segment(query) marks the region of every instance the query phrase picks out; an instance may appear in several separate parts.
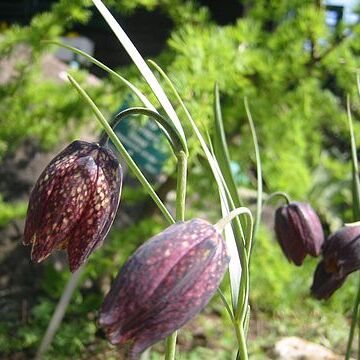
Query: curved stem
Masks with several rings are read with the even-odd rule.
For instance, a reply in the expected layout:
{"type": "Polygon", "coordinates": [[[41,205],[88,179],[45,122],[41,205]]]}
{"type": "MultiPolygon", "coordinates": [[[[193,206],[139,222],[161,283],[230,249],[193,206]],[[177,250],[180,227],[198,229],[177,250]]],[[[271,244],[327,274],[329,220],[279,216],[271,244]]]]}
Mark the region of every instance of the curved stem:
{"type": "Polygon", "coordinates": [[[351,357],[351,353],[354,335],[355,335],[355,328],[358,321],[360,300],[360,271],[359,274],[359,283],[357,291],[357,293],[354,305],[352,315],[351,327],[350,328],[346,351],[345,360],[349,360],[351,357]]]}
{"type": "Polygon", "coordinates": [[[222,232],[225,226],[229,223],[236,217],[240,215],[244,215],[247,217],[247,221],[245,239],[245,247],[247,252],[249,253],[251,248],[251,244],[253,236],[253,232],[254,226],[253,217],[251,212],[248,208],[244,207],[239,207],[229,212],[227,216],[221,219],[213,226],[219,230],[217,231],[222,232]]]}
{"type": "MultiPolygon", "coordinates": [[[[145,115],[149,117],[154,119],[161,129],[169,142],[171,146],[174,153],[176,154],[182,151],[187,152],[187,147],[184,147],[182,143],[181,138],[168,119],[165,118],[158,113],[150,109],[142,107],[133,107],[122,111],[114,117],[110,125],[114,129],[122,120],[128,116],[133,115],[145,115]]],[[[105,131],[100,140],[100,145],[104,145],[109,141],[109,136],[105,131]]]]}
{"type": "MultiPolygon", "coordinates": [[[[186,194],[187,172],[187,156],[183,150],[177,154],[177,178],[176,201],[176,221],[184,221],[185,217],[186,199],[186,194]]],[[[172,333],[166,340],[165,360],[174,360],[176,352],[176,346],[177,332],[172,333]]]]}
{"type": "Polygon", "coordinates": [[[273,198],[278,197],[283,197],[281,198],[285,199],[287,205],[289,205],[291,201],[291,200],[288,194],[284,192],[280,191],[276,191],[278,192],[271,193],[264,201],[265,202],[270,202],[273,198]]]}
{"type": "MultiPolygon", "coordinates": [[[[360,214],[360,189],[359,170],[358,165],[357,150],[354,131],[350,105],[350,98],[348,94],[347,99],[347,108],[348,122],[350,135],[351,147],[352,169],[352,192],[353,202],[352,206],[353,212],[353,221],[355,221],[359,218],[360,214]]],[[[346,360],[350,359],[352,347],[353,340],[357,323],[359,320],[360,289],[360,271],[359,273],[359,280],[356,298],[353,309],[351,325],[350,327],[348,340],[345,358],[346,360]]],[[[358,349],[358,360],[359,356],[360,349],[358,349]]],[[[359,332],[359,339],[360,337],[360,330],[359,332]]]]}
{"type": "Polygon", "coordinates": [[[233,312],[230,306],[229,305],[227,300],[224,294],[220,288],[218,288],[217,291],[223,303],[223,304],[227,311],[232,322],[234,322],[235,321],[233,312]]]}
{"type": "Polygon", "coordinates": [[[123,145],[112,129],[110,125],[95,104],[92,100],[76,81],[72,76],[68,75],[69,80],[82,97],[90,106],[95,115],[102,126],[109,136],[113,143],[124,159],[134,174],[145,189],[154,201],[169,223],[174,223],[175,221],[151,185],[145,177],[139,168],[128,153],[123,145]]]}
{"type": "Polygon", "coordinates": [[[263,191],[262,174],[262,170],[260,154],[259,145],[256,131],[253,119],[250,110],[247,98],[245,96],[244,100],[244,104],[247,115],[252,136],[254,147],[256,163],[257,183],[257,200],[255,221],[254,228],[254,237],[256,234],[261,220],[263,201],[263,191]]]}

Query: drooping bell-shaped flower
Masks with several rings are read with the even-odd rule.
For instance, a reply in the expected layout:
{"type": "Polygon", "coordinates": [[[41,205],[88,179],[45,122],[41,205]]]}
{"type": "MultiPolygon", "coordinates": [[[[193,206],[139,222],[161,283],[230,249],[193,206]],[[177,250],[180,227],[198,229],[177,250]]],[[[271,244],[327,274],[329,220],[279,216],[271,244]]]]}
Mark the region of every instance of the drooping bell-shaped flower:
{"type": "Polygon", "coordinates": [[[177,223],[145,242],[128,260],[116,278],[112,287],[105,299],[101,309],[99,323],[106,333],[111,343],[130,346],[132,358],[136,358],[139,353],[159,340],[163,339],[182,326],[190,319],[204,308],[218,287],[227,267],[229,259],[227,255],[224,240],[216,228],[206,221],[199,219],[194,219],[189,221],[177,223]]]}
{"type": "Polygon", "coordinates": [[[278,241],[284,253],[288,260],[298,266],[302,265],[303,261],[307,254],[315,257],[320,254],[322,245],[324,241],[324,235],[320,220],[310,204],[298,202],[292,202],[277,209],[275,215],[275,230],[278,241]]]}
{"type": "Polygon", "coordinates": [[[93,250],[102,244],[115,217],[119,203],[122,181],[122,171],[118,161],[111,151],[94,143],[90,143],[82,141],[74,141],[52,160],[39,177],[31,193],[26,220],[23,244],[32,246],[31,257],[33,261],[40,262],[51,254],[54,249],[66,249],[68,254],[70,271],[74,271],[84,263],[93,250]]]}
{"type": "Polygon", "coordinates": [[[360,268],[360,226],[346,226],[331,235],[325,242],[323,250],[323,260],[321,260],[316,269],[311,290],[312,295],[319,299],[328,299],[345,281],[347,276],[360,268]]]}

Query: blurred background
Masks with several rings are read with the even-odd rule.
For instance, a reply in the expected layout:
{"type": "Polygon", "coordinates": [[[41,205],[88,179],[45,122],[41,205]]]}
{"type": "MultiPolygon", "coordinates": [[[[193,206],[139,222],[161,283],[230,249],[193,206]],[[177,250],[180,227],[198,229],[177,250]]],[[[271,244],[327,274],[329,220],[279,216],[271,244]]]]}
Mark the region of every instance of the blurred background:
{"type": "MultiPolygon", "coordinates": [[[[214,0],[105,0],[106,4],[144,57],[155,59],[168,73],[201,129],[213,133],[213,87],[216,80],[219,84],[225,127],[238,188],[246,205],[253,207],[256,200],[255,154],[243,103],[244,96],[248,97],[260,144],[265,192],[286,191],[295,200],[311,202],[320,215],[327,234],[351,219],[351,180],[350,145],[346,111],[346,96],[350,95],[357,139],[360,145],[360,104],[355,79],[360,65],[360,3],[356,0],[234,0],[221,2],[214,0]]],[[[32,186],[49,160],[73,139],[97,141],[101,132],[92,113],[65,79],[68,72],[78,79],[109,120],[122,108],[139,105],[124,85],[81,57],[42,41],[56,39],[86,51],[118,72],[149,95],[149,91],[120,44],[88,0],[0,0],[0,359],[29,359],[33,357],[69,276],[65,255],[59,251],[41,264],[29,263],[30,249],[21,245],[27,202],[32,186]]],[[[346,283],[328,302],[318,302],[308,295],[317,259],[306,259],[304,267],[298,268],[287,262],[274,238],[273,215],[277,202],[265,206],[262,224],[257,236],[251,267],[251,316],[249,344],[250,359],[277,358],[275,345],[286,336],[294,336],[320,344],[339,354],[344,353],[357,282],[353,274],[346,283]]],[[[130,173],[126,173],[125,185],[116,221],[103,247],[91,255],[64,319],[45,358],[54,359],[119,359],[118,351],[108,343],[96,324],[97,312],[104,296],[121,265],[137,246],[166,226],[164,219],[130,173]]],[[[174,160],[155,125],[145,120],[138,126],[129,121],[117,129],[118,134],[171,210],[174,205],[174,160]],[[141,152],[130,139],[152,133],[141,152]]],[[[233,359],[236,343],[230,323],[219,298],[215,296],[209,306],[180,332],[178,341],[180,352],[179,359],[233,359]]],[[[187,125],[184,115],[179,108],[179,115],[187,131],[191,156],[186,218],[201,217],[216,221],[219,217],[219,205],[214,198],[216,187],[199,146],[187,125]]],[[[151,359],[162,359],[163,345],[157,344],[151,354],[151,359]]]]}

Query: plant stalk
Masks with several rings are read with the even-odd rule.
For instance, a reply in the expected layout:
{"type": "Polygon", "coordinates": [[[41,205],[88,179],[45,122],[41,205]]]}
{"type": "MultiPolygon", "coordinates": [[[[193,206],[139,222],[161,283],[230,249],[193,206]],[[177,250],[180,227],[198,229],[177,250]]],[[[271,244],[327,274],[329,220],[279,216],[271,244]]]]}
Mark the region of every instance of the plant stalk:
{"type": "MultiPolygon", "coordinates": [[[[349,334],[346,351],[345,358],[345,360],[350,360],[353,341],[353,337],[354,339],[356,325],[358,324],[359,319],[359,315],[360,295],[360,271],[359,273],[359,283],[356,297],[353,309],[352,316],[351,324],[349,334]]],[[[358,356],[357,358],[359,359],[360,348],[359,350],[358,348],[358,356]]]]}
{"type": "MultiPolygon", "coordinates": [[[[186,197],[187,171],[187,156],[184,151],[180,151],[177,155],[177,178],[176,201],[176,221],[184,221],[185,217],[186,197]]],[[[166,340],[165,360],[174,360],[176,352],[176,345],[177,333],[175,330],[166,340]]]]}
{"type": "Polygon", "coordinates": [[[239,346],[237,356],[237,360],[248,360],[247,348],[245,335],[242,322],[237,322],[235,325],[235,327],[236,335],[239,346]]]}
{"type": "Polygon", "coordinates": [[[282,197],[285,201],[287,205],[289,205],[291,201],[289,195],[286,193],[282,191],[277,191],[273,193],[272,193],[265,198],[265,201],[268,202],[272,200],[273,198],[278,197],[282,197]]]}
{"type": "MultiPolygon", "coordinates": [[[[352,190],[353,202],[352,206],[353,210],[353,221],[355,222],[359,219],[360,211],[360,184],[357,151],[354,131],[351,113],[350,102],[350,98],[348,94],[347,99],[347,109],[348,121],[350,136],[351,144],[352,166],[352,177],[353,183],[352,190]]],[[[349,334],[345,358],[346,360],[350,359],[354,335],[355,335],[356,324],[358,323],[359,319],[360,290],[360,271],[359,273],[359,280],[357,292],[353,309],[352,318],[349,334]]],[[[358,360],[360,357],[360,347],[358,350],[358,360]]],[[[358,335],[360,339],[360,331],[358,335]]]]}

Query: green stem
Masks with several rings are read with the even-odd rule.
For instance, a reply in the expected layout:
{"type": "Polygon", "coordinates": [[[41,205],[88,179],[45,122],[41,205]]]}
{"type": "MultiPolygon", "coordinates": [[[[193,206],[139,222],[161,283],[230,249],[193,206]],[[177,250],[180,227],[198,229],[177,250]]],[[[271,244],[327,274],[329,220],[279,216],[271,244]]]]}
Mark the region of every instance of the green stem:
{"type": "Polygon", "coordinates": [[[68,75],[69,80],[82,97],[89,105],[100,123],[117,149],[128,165],[131,170],[145,189],[149,194],[165,217],[168,222],[173,223],[175,222],[173,218],[151,185],[145,177],[139,168],[128,153],[123,145],[120,141],[107,121],[98,108],[92,100],[72,76],[68,75]]]}
{"type": "MultiPolygon", "coordinates": [[[[358,349],[357,360],[360,360],[360,334],[359,336],[360,332],[360,319],[359,315],[360,309],[358,308],[357,320],[358,330],[358,349]]],[[[359,287],[360,289],[360,286],[359,287]]]]}
{"type": "MultiPolygon", "coordinates": [[[[177,155],[177,178],[176,201],[176,221],[184,221],[185,217],[186,192],[187,174],[187,156],[184,151],[180,151],[177,155]]],[[[176,346],[177,332],[175,331],[166,339],[166,343],[165,360],[174,360],[176,352],[176,346]]]]}
{"type": "MultiPolygon", "coordinates": [[[[144,115],[154,120],[158,125],[163,132],[170,144],[175,155],[181,151],[187,152],[188,151],[187,147],[184,147],[181,141],[181,137],[176,130],[172,125],[171,121],[167,119],[158,113],[150,109],[141,107],[133,107],[122,111],[115,116],[110,125],[114,130],[120,122],[124,119],[129,116],[136,115],[144,115]]],[[[109,138],[107,132],[101,136],[100,142],[99,140],[100,145],[105,145],[109,138]]]]}
{"type": "MultiPolygon", "coordinates": [[[[357,153],[355,138],[351,113],[350,102],[350,98],[348,94],[347,99],[347,109],[348,121],[350,136],[351,144],[352,166],[352,172],[353,186],[352,190],[353,200],[352,209],[353,207],[353,220],[354,222],[358,220],[360,213],[360,186],[359,173],[357,153]]],[[[355,333],[355,327],[357,323],[359,314],[360,294],[360,271],[359,274],[359,281],[358,288],[353,310],[352,316],[352,320],[350,328],[347,346],[345,358],[346,360],[350,359],[352,347],[353,340],[355,333]]],[[[359,336],[360,338],[360,331],[359,336]]],[[[359,359],[359,353],[358,356],[359,359]]]]}
{"type": "Polygon", "coordinates": [[[176,200],[176,221],[184,221],[185,217],[186,190],[187,178],[187,156],[184,151],[180,151],[177,155],[178,163],[177,179],[176,200]]]}
{"type": "Polygon", "coordinates": [[[242,323],[238,322],[235,325],[236,336],[238,341],[239,347],[237,356],[237,360],[248,360],[247,348],[245,335],[242,323]]]}
{"type": "Polygon", "coordinates": [[[252,136],[254,147],[256,163],[257,183],[257,198],[256,213],[254,225],[254,230],[253,232],[255,237],[258,228],[261,221],[262,210],[263,202],[263,189],[262,170],[260,154],[259,145],[256,131],[253,119],[250,110],[247,98],[245,96],[244,101],[245,108],[252,136]]]}
{"type": "Polygon", "coordinates": [[[284,192],[280,191],[276,191],[278,192],[271,193],[265,200],[265,202],[269,202],[270,201],[274,198],[277,197],[283,197],[281,198],[285,199],[287,205],[289,205],[291,201],[291,200],[288,194],[284,192]]]}
{"type": "Polygon", "coordinates": [[[238,207],[228,213],[228,215],[218,221],[214,226],[214,227],[218,229],[219,232],[222,232],[227,224],[229,224],[232,220],[240,215],[245,215],[246,217],[246,226],[245,243],[245,247],[248,252],[250,251],[251,247],[251,241],[253,237],[253,229],[254,227],[252,214],[250,210],[246,207],[238,207]]]}
{"type": "Polygon", "coordinates": [[[243,261],[246,265],[243,267],[242,278],[243,281],[240,287],[239,295],[238,300],[238,306],[235,313],[235,320],[240,322],[243,326],[245,321],[248,307],[248,303],[250,283],[250,277],[248,263],[248,257],[245,251],[240,254],[241,257],[244,257],[243,261]]]}
{"type": "MultiPolygon", "coordinates": [[[[345,359],[345,360],[349,360],[351,356],[351,353],[353,340],[355,333],[355,327],[358,322],[359,309],[360,301],[360,271],[359,273],[359,283],[356,297],[353,309],[351,325],[350,329],[349,334],[346,352],[345,359]]],[[[358,360],[359,358],[359,353],[358,355],[358,360]]],[[[359,351],[360,353],[360,348],[359,351]]]]}

